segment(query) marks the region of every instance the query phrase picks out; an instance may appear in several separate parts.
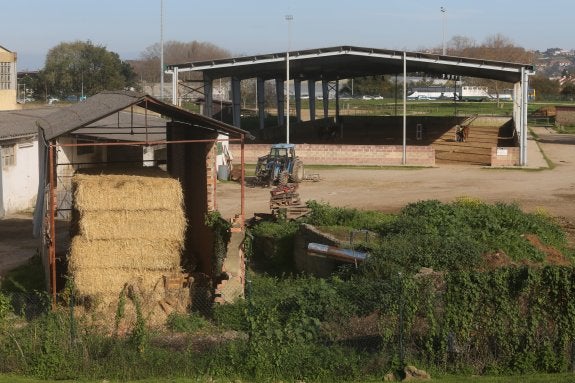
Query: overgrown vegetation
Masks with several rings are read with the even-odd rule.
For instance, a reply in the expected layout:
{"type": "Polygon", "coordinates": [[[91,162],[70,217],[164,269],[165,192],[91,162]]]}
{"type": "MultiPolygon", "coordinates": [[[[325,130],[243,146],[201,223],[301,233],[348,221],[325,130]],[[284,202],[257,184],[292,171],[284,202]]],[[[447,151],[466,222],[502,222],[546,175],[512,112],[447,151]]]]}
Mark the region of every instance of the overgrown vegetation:
{"type": "MultiPolygon", "coordinates": [[[[122,336],[106,336],[65,309],[27,321],[6,309],[6,298],[0,297],[0,371],[54,379],[119,379],[201,377],[255,381],[329,381],[380,380],[388,373],[400,373],[405,365],[414,364],[436,375],[455,374],[483,374],[554,373],[571,371],[575,363],[575,270],[571,267],[573,255],[559,226],[544,214],[524,213],[515,205],[501,204],[488,205],[474,200],[463,199],[449,204],[430,200],[408,205],[397,215],[338,208],[313,202],[307,223],[326,228],[368,229],[375,239],[360,245],[369,252],[368,260],[362,264],[342,267],[328,279],[297,273],[288,260],[301,226],[295,222],[261,223],[252,228],[253,246],[247,246],[248,256],[259,268],[247,274],[246,299],[232,304],[215,306],[208,317],[196,313],[171,315],[168,322],[169,333],[155,333],[145,325],[145,316],[122,336]],[[264,238],[275,245],[265,250],[257,249],[258,238],[264,238]]],[[[126,295],[136,305],[137,297],[126,295]]]]}

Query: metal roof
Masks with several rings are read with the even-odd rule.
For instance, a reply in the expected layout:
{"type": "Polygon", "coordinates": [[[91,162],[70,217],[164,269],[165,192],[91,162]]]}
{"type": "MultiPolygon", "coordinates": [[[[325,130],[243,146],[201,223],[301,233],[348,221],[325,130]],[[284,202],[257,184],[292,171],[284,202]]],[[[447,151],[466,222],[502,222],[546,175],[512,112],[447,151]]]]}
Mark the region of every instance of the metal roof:
{"type": "Polygon", "coordinates": [[[0,140],[5,140],[32,136],[37,134],[38,130],[36,123],[37,120],[46,116],[54,112],[54,107],[44,108],[24,109],[4,111],[0,111],[0,140]]]}
{"type": "MultiPolygon", "coordinates": [[[[394,75],[403,73],[403,58],[405,54],[408,73],[420,72],[439,75],[446,74],[491,79],[514,83],[521,81],[521,73],[523,69],[530,74],[534,73],[534,65],[515,63],[422,53],[348,46],[293,51],[289,52],[290,58],[290,78],[311,79],[335,80],[372,75],[394,75]]],[[[181,71],[203,71],[205,76],[214,79],[225,77],[236,77],[240,79],[259,77],[264,79],[285,78],[285,64],[286,52],[277,53],[168,65],[168,71],[172,71],[176,67],[181,71]]]]}
{"type": "Polygon", "coordinates": [[[81,128],[87,127],[109,116],[133,106],[138,106],[157,113],[172,120],[190,124],[194,126],[208,128],[224,134],[236,137],[249,134],[248,132],[208,117],[182,109],[173,105],[165,103],[146,94],[128,91],[106,91],[90,97],[86,101],[67,107],[61,108],[46,116],[37,120],[37,124],[44,132],[45,139],[50,140],[65,134],[74,132],[81,128]]]}

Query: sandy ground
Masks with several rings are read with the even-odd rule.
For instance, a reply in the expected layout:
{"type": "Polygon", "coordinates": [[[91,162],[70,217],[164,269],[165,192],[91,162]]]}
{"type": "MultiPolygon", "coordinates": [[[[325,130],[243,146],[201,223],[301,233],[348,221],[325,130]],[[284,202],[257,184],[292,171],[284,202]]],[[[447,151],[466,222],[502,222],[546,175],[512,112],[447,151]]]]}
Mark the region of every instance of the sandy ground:
{"type": "MultiPolygon", "coordinates": [[[[299,189],[302,201],[312,200],[321,201],[337,206],[395,212],[410,202],[431,199],[449,202],[460,197],[471,197],[487,202],[514,202],[527,211],[540,211],[575,222],[575,135],[560,135],[542,128],[535,128],[540,149],[555,164],[554,168],[541,168],[547,166],[535,141],[530,141],[528,156],[529,169],[493,169],[474,166],[457,165],[415,169],[401,168],[371,169],[346,169],[340,168],[315,170],[309,169],[306,173],[318,173],[321,180],[317,182],[306,181],[302,183],[299,189]]],[[[32,237],[31,216],[17,216],[0,220],[0,274],[22,263],[35,254],[36,242],[32,237]]],[[[224,217],[229,218],[240,211],[240,185],[232,182],[220,182],[217,186],[217,206],[224,217]]],[[[255,212],[269,213],[269,189],[260,187],[245,187],[245,206],[246,218],[251,218],[255,212]]]]}
{"type": "MultiPolygon", "coordinates": [[[[316,182],[304,181],[299,189],[302,201],[311,200],[321,201],[337,206],[395,212],[410,202],[429,199],[435,199],[445,202],[453,201],[459,197],[473,197],[488,203],[497,202],[516,203],[527,211],[543,211],[555,216],[561,216],[575,222],[575,135],[560,135],[543,128],[537,128],[536,132],[539,138],[539,148],[556,166],[550,169],[537,148],[537,143],[530,140],[528,156],[529,169],[497,169],[460,165],[444,165],[433,168],[344,169],[340,168],[315,170],[309,168],[306,173],[317,173],[322,181],[316,182]]],[[[218,208],[225,217],[230,217],[239,212],[240,197],[239,185],[232,183],[218,183],[218,208]]],[[[269,189],[258,187],[246,187],[246,218],[250,218],[255,212],[269,212],[269,189]]]]}

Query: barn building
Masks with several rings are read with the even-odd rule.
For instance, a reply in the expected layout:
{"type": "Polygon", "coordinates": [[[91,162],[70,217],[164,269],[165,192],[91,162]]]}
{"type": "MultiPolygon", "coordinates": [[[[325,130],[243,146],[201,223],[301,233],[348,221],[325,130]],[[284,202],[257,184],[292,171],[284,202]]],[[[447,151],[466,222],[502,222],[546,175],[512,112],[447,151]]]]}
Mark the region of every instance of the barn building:
{"type": "MultiPolygon", "coordinates": [[[[181,184],[185,217],[187,221],[183,258],[192,260],[197,271],[213,278],[212,262],[214,255],[214,234],[206,224],[206,215],[216,208],[216,179],[215,158],[220,135],[226,135],[226,140],[243,145],[247,132],[213,119],[178,108],[160,101],[148,95],[135,92],[119,91],[101,93],[89,98],[84,102],[57,110],[37,121],[39,142],[39,186],[34,221],[34,231],[43,241],[44,256],[51,291],[55,300],[57,290],[62,287],[57,281],[58,259],[66,257],[58,252],[68,250],[57,246],[61,237],[55,232],[56,220],[70,211],[71,192],[70,179],[80,168],[138,167],[142,168],[148,165],[163,168],[181,184]]],[[[243,187],[238,199],[238,226],[243,227],[244,208],[243,187]]],[[[243,181],[243,161],[240,155],[241,176],[243,181]]]]}

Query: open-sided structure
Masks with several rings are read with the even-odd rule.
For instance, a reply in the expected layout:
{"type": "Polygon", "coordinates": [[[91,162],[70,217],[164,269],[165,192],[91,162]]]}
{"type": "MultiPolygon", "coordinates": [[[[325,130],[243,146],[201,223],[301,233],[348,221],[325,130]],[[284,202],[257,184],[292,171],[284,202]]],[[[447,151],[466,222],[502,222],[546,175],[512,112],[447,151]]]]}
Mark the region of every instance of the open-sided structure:
{"type": "MultiPolygon", "coordinates": [[[[240,111],[241,99],[240,84],[243,79],[257,78],[257,99],[261,130],[264,126],[264,80],[276,80],[276,88],[278,111],[278,120],[283,120],[285,105],[283,100],[285,79],[294,80],[295,110],[299,121],[301,105],[301,82],[308,81],[308,95],[315,95],[315,85],[318,80],[322,82],[324,116],[327,117],[329,102],[329,89],[338,89],[339,80],[372,75],[403,75],[404,155],[405,162],[405,148],[407,75],[411,73],[423,73],[427,75],[439,75],[464,76],[497,80],[512,83],[514,88],[513,118],[520,148],[520,164],[526,166],[528,82],[529,75],[535,74],[532,65],[403,51],[356,47],[350,45],[326,48],[295,51],[171,65],[167,72],[172,74],[174,104],[178,99],[179,73],[187,71],[200,71],[203,75],[203,84],[205,99],[205,115],[211,115],[212,107],[212,85],[214,80],[226,77],[231,77],[233,112],[233,125],[240,127],[240,111]]],[[[315,100],[309,97],[310,119],[315,119],[315,100]]],[[[336,102],[336,119],[339,115],[339,105],[338,92],[335,92],[336,102]]],[[[287,137],[289,142],[289,123],[287,137]]]]}
{"type": "MultiPolygon", "coordinates": [[[[71,190],[62,173],[73,172],[79,168],[116,166],[129,164],[141,167],[151,164],[163,166],[171,176],[178,179],[182,187],[185,215],[188,223],[184,256],[193,257],[199,271],[208,275],[212,274],[213,234],[205,224],[206,214],[215,209],[216,183],[215,157],[220,134],[226,135],[228,140],[243,145],[246,135],[245,131],[201,115],[187,111],[160,101],[146,94],[123,91],[113,92],[104,92],[89,98],[84,102],[58,110],[38,120],[38,135],[40,143],[39,189],[34,221],[35,235],[41,235],[45,242],[45,259],[49,265],[51,294],[56,294],[56,218],[69,208],[60,203],[71,190]],[[145,149],[158,148],[164,155],[144,159],[145,149]],[[158,115],[167,120],[164,124],[157,124],[158,115]],[[109,124],[110,116],[117,116],[117,123],[109,124]],[[133,118],[120,118],[120,113],[129,113],[133,118]],[[139,118],[134,117],[139,112],[139,118]]],[[[239,202],[241,222],[244,216],[244,194],[243,183],[239,202]]],[[[240,160],[242,182],[244,174],[243,156],[240,160]]]]}

